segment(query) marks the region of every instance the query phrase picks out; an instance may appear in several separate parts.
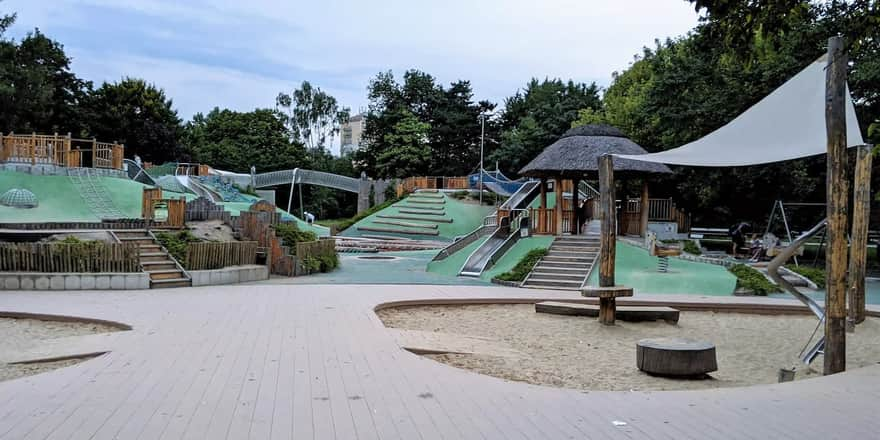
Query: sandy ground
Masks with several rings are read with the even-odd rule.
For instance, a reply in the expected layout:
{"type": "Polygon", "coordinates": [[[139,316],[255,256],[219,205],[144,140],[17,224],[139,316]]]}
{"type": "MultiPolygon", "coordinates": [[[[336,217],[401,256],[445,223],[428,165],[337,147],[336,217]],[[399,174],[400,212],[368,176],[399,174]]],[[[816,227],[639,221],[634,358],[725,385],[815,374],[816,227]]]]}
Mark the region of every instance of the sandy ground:
{"type": "MultiPolygon", "coordinates": [[[[446,364],[505,379],[552,386],[589,390],[669,390],[732,387],[777,382],[778,369],[797,367],[796,380],[819,376],[822,366],[821,355],[813,364],[812,369],[802,366],[796,357],[817,325],[817,320],[809,316],[773,316],[704,312],[682,312],[677,326],[663,322],[629,323],[620,321],[613,327],[599,325],[595,318],[574,317],[535,313],[533,305],[476,305],[472,306],[424,306],[387,309],[378,312],[386,326],[405,329],[441,332],[491,338],[524,354],[520,357],[501,357],[455,354],[428,355],[433,359],[446,364]],[[719,369],[704,380],[671,379],[650,376],[636,369],[636,341],[652,337],[680,337],[709,340],[715,344],[719,369]]],[[[847,335],[848,368],[852,369],[880,362],[880,320],[871,318],[859,326],[856,333],[847,335]]]]}
{"type": "Polygon", "coordinates": [[[42,340],[107,332],[118,331],[118,328],[99,324],[55,321],[45,321],[30,319],[18,319],[0,318],[0,372],[0,381],[12,379],[18,377],[36,374],[81,362],[86,359],[77,359],[29,364],[7,364],[6,360],[12,358],[16,353],[37,345],[42,340]]]}

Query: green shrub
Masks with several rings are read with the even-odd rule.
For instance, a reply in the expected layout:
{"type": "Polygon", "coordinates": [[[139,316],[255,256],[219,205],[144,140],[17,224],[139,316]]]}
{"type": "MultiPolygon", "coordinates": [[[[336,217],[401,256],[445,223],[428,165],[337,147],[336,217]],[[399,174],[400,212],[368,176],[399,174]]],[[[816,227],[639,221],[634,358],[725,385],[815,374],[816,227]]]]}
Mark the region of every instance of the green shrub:
{"type": "Polygon", "coordinates": [[[538,248],[530,250],[526,255],[525,254],[513,269],[496,277],[496,279],[504,281],[523,281],[538,261],[547,254],[548,250],[543,248],[538,248]]]}
{"type": "Polygon", "coordinates": [[[317,235],[313,232],[300,230],[298,226],[294,223],[280,223],[275,226],[275,234],[282,239],[284,245],[295,248],[295,243],[317,241],[317,235]]]}
{"type": "Polygon", "coordinates": [[[685,240],[683,248],[684,252],[695,255],[701,255],[702,251],[700,247],[698,247],[695,241],[691,240],[685,240]]]}
{"type": "Polygon", "coordinates": [[[459,190],[449,194],[454,198],[460,200],[464,199],[468,197],[470,192],[467,190],[459,190]]]}
{"type": "Polygon", "coordinates": [[[176,233],[170,232],[160,232],[156,234],[156,238],[171,255],[176,260],[185,267],[187,267],[186,256],[186,250],[189,243],[201,241],[200,239],[192,234],[188,231],[184,230],[176,233]]]}
{"type": "Polygon", "coordinates": [[[339,264],[339,260],[338,256],[335,252],[331,254],[318,255],[318,259],[320,264],[319,270],[324,273],[329,272],[335,269],[339,264]]]}
{"type": "Polygon", "coordinates": [[[817,285],[820,288],[826,288],[826,271],[822,268],[818,268],[806,266],[785,265],[786,268],[807,278],[817,285]]]}
{"type": "Polygon", "coordinates": [[[728,270],[737,277],[737,287],[747,289],[753,292],[757,295],[765,296],[770,293],[781,292],[780,288],[766,279],[763,274],[748,265],[742,264],[736,264],[728,270]]]}

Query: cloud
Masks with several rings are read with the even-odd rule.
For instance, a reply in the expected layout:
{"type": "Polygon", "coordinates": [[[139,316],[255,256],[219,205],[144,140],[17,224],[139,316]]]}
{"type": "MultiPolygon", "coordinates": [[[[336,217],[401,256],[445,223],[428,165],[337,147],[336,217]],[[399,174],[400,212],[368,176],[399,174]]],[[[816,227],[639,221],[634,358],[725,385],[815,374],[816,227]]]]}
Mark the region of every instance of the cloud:
{"type": "Polygon", "coordinates": [[[15,30],[20,35],[36,26],[63,43],[73,56],[76,73],[93,81],[114,80],[124,76],[142,77],[166,89],[184,118],[217,106],[242,110],[273,106],[276,94],[307,80],[334,94],[343,104],[356,109],[366,104],[366,85],[376,72],[392,69],[398,74],[411,67],[433,74],[443,83],[465,78],[473,83],[477,98],[501,102],[533,77],[558,77],[608,85],[612,72],[625,68],[644,45],[652,45],[655,38],[682,35],[695,25],[698,17],[689,3],[679,0],[642,0],[589,2],[581,0],[450,0],[439,2],[400,0],[358,1],[354,0],[296,1],[258,0],[55,0],[48,2],[5,0],[1,5],[20,14],[15,30]]]}

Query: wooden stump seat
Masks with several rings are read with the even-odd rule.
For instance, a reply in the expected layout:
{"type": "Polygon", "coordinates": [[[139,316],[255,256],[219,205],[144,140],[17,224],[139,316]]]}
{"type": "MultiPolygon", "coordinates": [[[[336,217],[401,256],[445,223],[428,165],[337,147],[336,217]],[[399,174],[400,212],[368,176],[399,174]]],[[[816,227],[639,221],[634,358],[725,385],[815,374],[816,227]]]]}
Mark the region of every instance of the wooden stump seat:
{"type": "Polygon", "coordinates": [[[616,309],[616,297],[624,297],[633,296],[633,289],[622,286],[601,286],[599,287],[588,287],[581,290],[582,296],[589,297],[595,297],[599,298],[599,322],[608,325],[613,325],[615,321],[616,309]]]}
{"type": "Polygon", "coordinates": [[[680,338],[655,338],[639,340],[637,344],[637,367],[646,373],[659,376],[686,377],[698,377],[717,370],[716,350],[714,344],[704,341],[680,338]]]}

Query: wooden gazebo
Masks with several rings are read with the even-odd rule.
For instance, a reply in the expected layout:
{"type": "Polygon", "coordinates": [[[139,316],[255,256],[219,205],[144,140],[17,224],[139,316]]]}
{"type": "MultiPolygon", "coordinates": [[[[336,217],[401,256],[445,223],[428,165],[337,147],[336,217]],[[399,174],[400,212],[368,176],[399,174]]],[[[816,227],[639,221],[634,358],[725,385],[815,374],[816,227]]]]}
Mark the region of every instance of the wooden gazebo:
{"type": "MultiPolygon", "coordinates": [[[[628,138],[617,128],[602,124],[591,124],[570,129],[521,170],[519,174],[541,179],[540,207],[536,212],[532,220],[536,233],[560,235],[565,232],[577,234],[581,219],[579,213],[579,195],[577,189],[581,180],[598,180],[598,157],[609,154],[647,154],[646,150],[628,138]],[[546,197],[547,180],[555,180],[554,189],[556,202],[554,209],[548,209],[546,197]],[[570,209],[566,208],[562,192],[572,193],[570,209]]],[[[614,161],[614,171],[616,176],[623,178],[641,178],[644,183],[649,175],[672,173],[666,165],[632,160],[619,159],[614,161]]],[[[643,234],[647,227],[648,209],[641,209],[641,230],[643,234]]],[[[642,192],[642,207],[648,207],[648,188],[645,182],[642,192]]]]}

